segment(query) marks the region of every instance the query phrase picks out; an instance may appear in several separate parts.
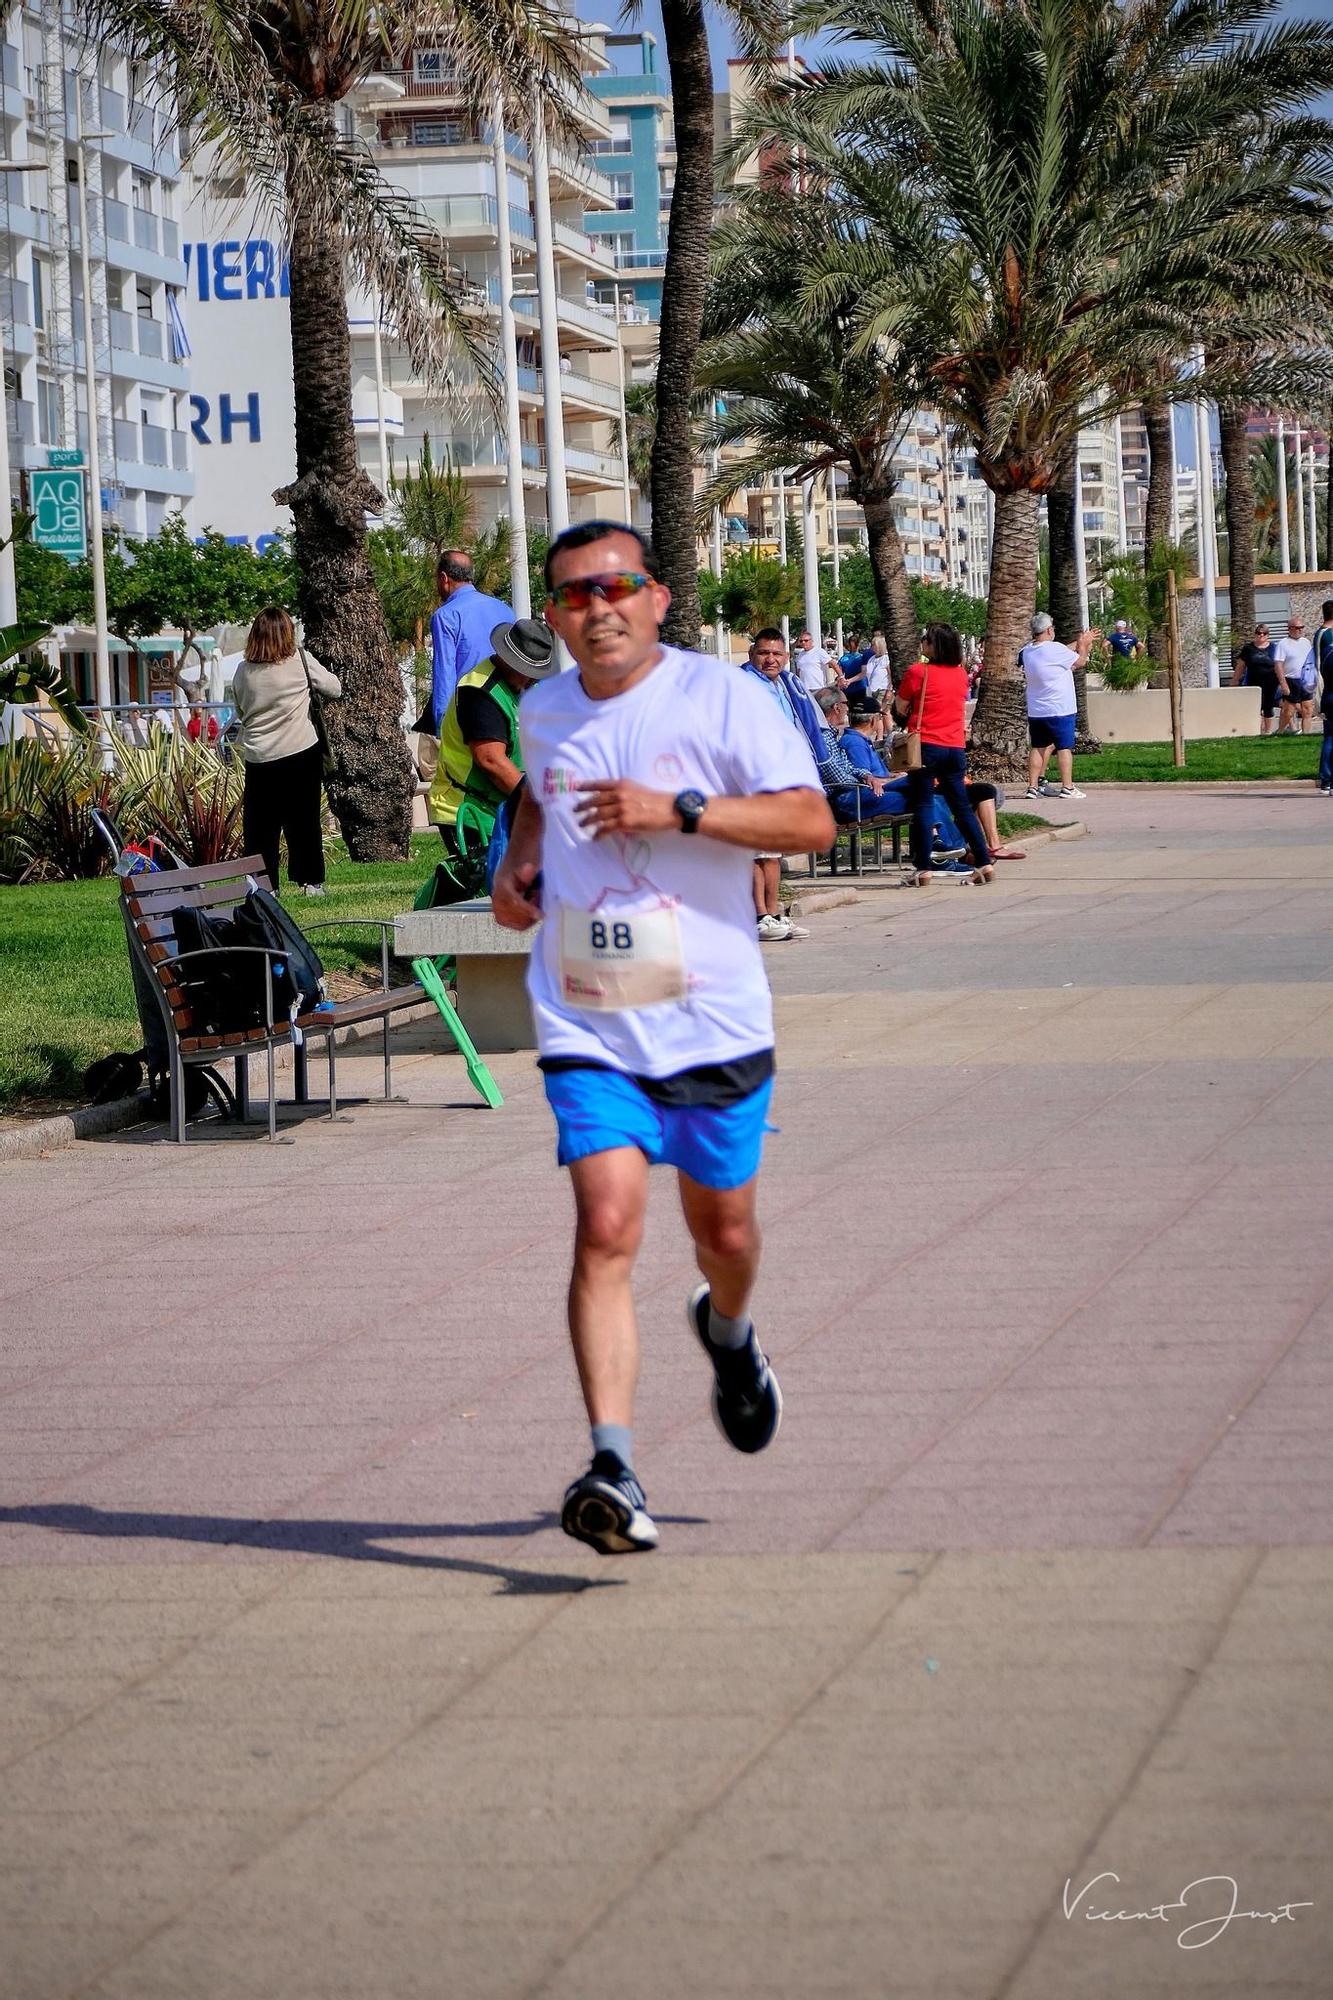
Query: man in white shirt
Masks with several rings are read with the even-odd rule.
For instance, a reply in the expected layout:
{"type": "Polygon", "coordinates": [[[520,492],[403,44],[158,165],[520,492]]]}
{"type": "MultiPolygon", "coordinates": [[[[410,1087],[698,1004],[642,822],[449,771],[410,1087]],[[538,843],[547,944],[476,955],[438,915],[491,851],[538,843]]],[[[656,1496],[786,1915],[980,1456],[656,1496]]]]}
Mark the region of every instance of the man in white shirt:
{"type": "Polygon", "coordinates": [[[1280,697],[1278,733],[1304,733],[1312,724],[1317,673],[1312,640],[1306,635],[1303,618],[1294,614],[1288,620],[1286,637],[1279,642],[1274,652],[1280,697]]]}
{"type": "Polygon", "coordinates": [[[754,1192],[772,1080],[772,1008],[752,911],[752,854],[764,850],[807,852],[831,845],[834,827],[808,744],[753,675],[720,671],[715,659],[661,645],[658,632],[670,602],[648,544],[634,529],[596,521],[565,530],[547,554],[547,621],[565,642],[579,670],[536,685],[519,714],[527,786],[492,894],[496,920],[518,930],[542,921],[527,978],[546,1092],[557,1121],[560,1165],[569,1166],[578,1214],[568,1322],[592,1433],[593,1464],[565,1493],[562,1527],[606,1555],[654,1548],[659,1538],[633,1470],[632,1422],[638,1347],[631,1278],[645,1217],[650,1164],[673,1165],[703,1281],[688,1300],[688,1323],[714,1367],[713,1414],[729,1442],[744,1453],[762,1450],[777,1432],[782,1397],[747,1310],[760,1259],[754,1192]]]}
{"type": "Polygon", "coordinates": [[[829,669],[831,657],[821,645],[816,644],[810,632],[806,630],[801,633],[799,645],[793,659],[793,669],[801,683],[812,696],[829,683],[829,669]]]}
{"type": "Polygon", "coordinates": [[[1056,755],[1060,784],[1055,795],[1064,800],[1079,800],[1086,796],[1073,785],[1072,762],[1077,720],[1077,699],[1073,676],[1075,669],[1084,667],[1098,632],[1092,629],[1081,634],[1075,649],[1054,640],[1052,619],[1048,613],[1036,613],[1031,622],[1032,642],[1019,653],[1025,677],[1030,747],[1026,799],[1035,799],[1051,795],[1043,780],[1053,751],[1056,755]]]}

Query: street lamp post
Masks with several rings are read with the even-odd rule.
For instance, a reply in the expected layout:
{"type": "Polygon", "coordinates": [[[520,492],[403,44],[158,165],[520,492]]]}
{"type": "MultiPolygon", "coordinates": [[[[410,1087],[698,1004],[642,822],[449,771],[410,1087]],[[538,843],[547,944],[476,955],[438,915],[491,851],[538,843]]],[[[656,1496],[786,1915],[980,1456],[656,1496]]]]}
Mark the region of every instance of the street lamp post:
{"type": "Polygon", "coordinates": [[[384,401],[385,389],[381,327],[381,304],[378,284],[371,283],[371,298],[373,353],[376,397],[376,414],[380,486],[382,502],[381,517],[387,512],[390,476],[384,401]]]}
{"type": "MultiPolygon", "coordinates": [[[[0,369],[0,539],[5,543],[0,552],[0,625],[14,624],[17,619],[17,604],[14,554],[11,544],[13,529],[11,490],[11,472],[8,447],[8,420],[7,397],[2,369],[0,369]]],[[[22,160],[2,160],[0,164],[0,173],[19,173],[39,168],[42,163],[22,160]]]]}
{"type": "MultiPolygon", "coordinates": [[[[1207,685],[1214,688],[1220,685],[1216,637],[1217,616],[1214,499],[1210,426],[1207,403],[1201,398],[1195,402],[1197,481],[1197,535],[1202,586],[1207,685]]],[[[1204,365],[1203,350],[1198,349],[1198,363],[1201,372],[1204,365]]]]}
{"type": "Polygon", "coordinates": [[[1304,490],[1304,456],[1301,425],[1297,422],[1293,431],[1295,496],[1297,529],[1297,569],[1303,574],[1307,568],[1306,533],[1306,520],[1304,490]]]}
{"type": "Polygon", "coordinates": [[[506,481],[511,563],[511,601],[518,617],[531,616],[531,596],[528,563],[516,333],[513,305],[513,269],[503,111],[503,100],[497,95],[494,103],[492,155],[497,207],[500,337],[504,390],[506,445],[506,481]]]}
{"type": "Polygon", "coordinates": [[[89,536],[94,600],[95,657],[95,686],[99,720],[99,733],[104,767],[111,768],[112,754],[107,713],[111,705],[111,688],[105,566],[102,539],[102,517],[97,399],[91,277],[90,237],[87,198],[87,140],[108,136],[103,133],[88,134],[84,127],[81,83],[76,83],[78,188],[85,392],[87,411],[89,508],[89,536]]]}
{"type": "Polygon", "coordinates": [[[843,650],[844,634],[840,595],[841,564],[836,466],[830,463],[827,478],[832,527],[832,574],[835,596],[839,606],[835,622],[835,640],[839,656],[843,650]]]}
{"type": "MultiPolygon", "coordinates": [[[[776,489],[778,516],[778,560],[784,571],[788,560],[787,514],[786,507],[786,478],[783,470],[776,473],[776,489]]],[[[784,646],[790,648],[790,616],[784,612],[781,621],[784,646]]]]}
{"type": "Polygon", "coordinates": [[[806,627],[810,631],[815,646],[820,647],[822,640],[818,580],[818,562],[815,531],[814,502],[814,474],[806,477],[802,484],[804,614],[806,627]]]}
{"type": "Polygon", "coordinates": [[[1309,515],[1309,566],[1312,571],[1317,571],[1319,567],[1317,521],[1315,446],[1311,443],[1308,447],[1307,466],[1307,492],[1309,515]]]}
{"type": "Polygon", "coordinates": [[[1276,490],[1279,536],[1279,555],[1281,572],[1285,577],[1291,570],[1287,491],[1287,476],[1285,430],[1284,420],[1280,415],[1277,420],[1276,443],[1276,490]]]}
{"type": "Polygon", "coordinates": [[[570,524],[561,387],[557,315],[558,311],[549,182],[549,152],[544,108],[538,95],[534,114],[532,150],[535,240],[546,447],[548,533],[552,542],[570,524]]]}
{"type": "Polygon", "coordinates": [[[612,280],[616,319],[620,452],[625,519],[627,524],[633,524],[633,505],[628,440],[627,406],[625,380],[625,354],[622,326],[622,303],[618,280],[612,280]]]}
{"type": "Polygon", "coordinates": [[[1080,631],[1087,631],[1091,622],[1088,587],[1087,564],[1082,488],[1081,456],[1078,436],[1074,439],[1072,472],[1074,512],[1073,531],[1073,545],[1080,631]]]}

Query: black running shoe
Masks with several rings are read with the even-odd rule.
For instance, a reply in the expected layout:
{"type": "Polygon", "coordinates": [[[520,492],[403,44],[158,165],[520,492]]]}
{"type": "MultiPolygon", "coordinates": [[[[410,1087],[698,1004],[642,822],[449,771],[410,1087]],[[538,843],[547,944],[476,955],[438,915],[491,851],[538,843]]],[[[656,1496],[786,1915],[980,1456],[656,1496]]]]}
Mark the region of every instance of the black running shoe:
{"type": "Polygon", "coordinates": [[[645,1496],[633,1474],[613,1451],[597,1453],[588,1471],[567,1489],[560,1520],[564,1532],[607,1555],[650,1551],[658,1546],[660,1534],[646,1510],[645,1496]]]}
{"type": "Polygon", "coordinates": [[[783,1404],[777,1379],[757,1341],[753,1327],[746,1344],[738,1349],[718,1348],[709,1337],[709,1287],[702,1283],[691,1295],[686,1307],[689,1323],[714,1366],[713,1412],[719,1428],[733,1448],[746,1453],[758,1453],[771,1443],[779,1428],[783,1404]]]}

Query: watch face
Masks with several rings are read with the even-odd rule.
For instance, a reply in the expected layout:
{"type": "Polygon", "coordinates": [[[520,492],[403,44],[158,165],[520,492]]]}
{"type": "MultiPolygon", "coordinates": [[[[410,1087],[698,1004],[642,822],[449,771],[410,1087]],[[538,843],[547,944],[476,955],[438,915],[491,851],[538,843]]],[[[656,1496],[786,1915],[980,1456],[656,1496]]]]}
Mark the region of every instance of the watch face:
{"type": "Polygon", "coordinates": [[[704,795],[696,790],[686,790],[677,795],[673,803],[685,830],[693,832],[706,807],[707,801],[704,795]]]}

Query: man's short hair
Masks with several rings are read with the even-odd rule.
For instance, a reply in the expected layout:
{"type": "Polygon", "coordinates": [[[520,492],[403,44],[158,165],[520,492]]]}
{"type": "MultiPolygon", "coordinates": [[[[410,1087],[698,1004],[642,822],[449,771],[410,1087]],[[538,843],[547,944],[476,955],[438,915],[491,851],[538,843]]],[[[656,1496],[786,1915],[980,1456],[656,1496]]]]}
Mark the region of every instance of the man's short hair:
{"type": "Polygon", "coordinates": [[[817,690],[813,697],[817,706],[823,714],[828,715],[839,705],[847,699],[844,692],[837,687],[829,686],[817,690]]]}
{"type": "Polygon", "coordinates": [[[1037,640],[1045,631],[1053,631],[1053,620],[1050,614],[1045,612],[1037,612],[1030,621],[1030,632],[1033,640],[1037,640]]]}
{"type": "Polygon", "coordinates": [[[1326,620],[1333,619],[1333,599],[1323,601],[1321,616],[1326,620]]]}
{"type": "Polygon", "coordinates": [[[474,565],[471,557],[465,550],[445,550],[440,557],[436,574],[453,582],[472,582],[474,577],[474,565]]]}
{"type": "Polygon", "coordinates": [[[761,642],[766,641],[770,642],[775,641],[784,647],[786,643],[779,628],[769,626],[758,630],[753,633],[751,641],[751,651],[761,642]]]}
{"type": "Polygon", "coordinates": [[[594,520],[573,525],[565,529],[549,546],[544,563],[545,586],[549,594],[552,587],[554,563],[564,553],[582,548],[613,535],[627,536],[638,543],[643,571],[655,581],[660,580],[659,565],[652,545],[648,538],[636,528],[626,523],[604,520],[594,520]]]}

